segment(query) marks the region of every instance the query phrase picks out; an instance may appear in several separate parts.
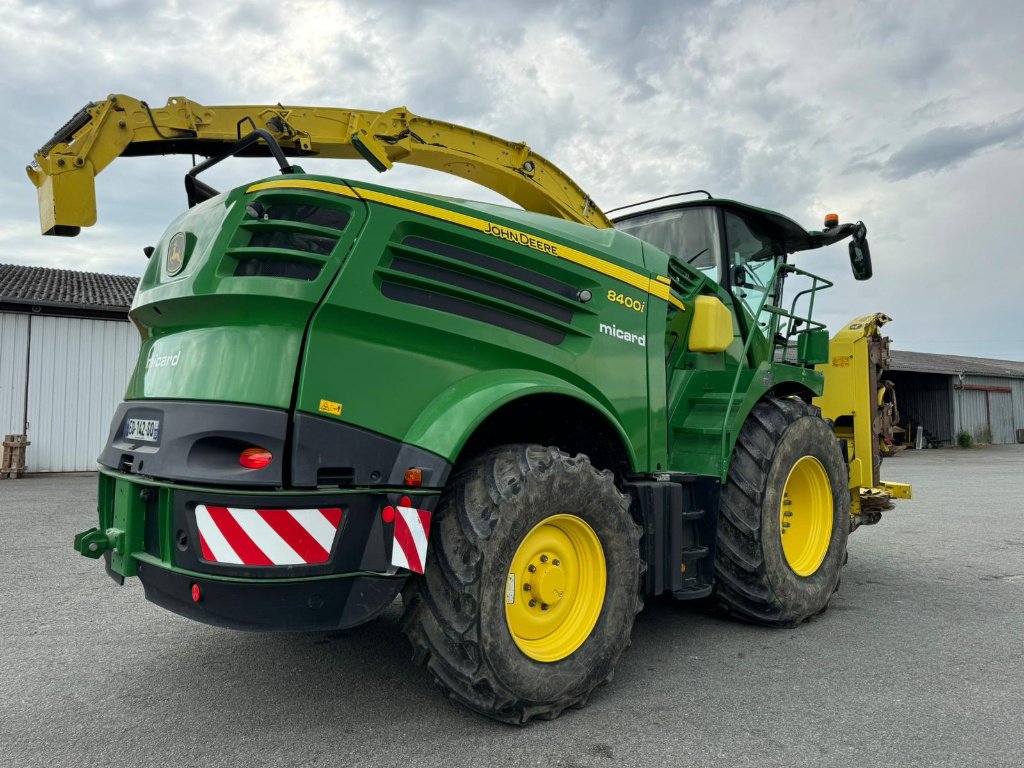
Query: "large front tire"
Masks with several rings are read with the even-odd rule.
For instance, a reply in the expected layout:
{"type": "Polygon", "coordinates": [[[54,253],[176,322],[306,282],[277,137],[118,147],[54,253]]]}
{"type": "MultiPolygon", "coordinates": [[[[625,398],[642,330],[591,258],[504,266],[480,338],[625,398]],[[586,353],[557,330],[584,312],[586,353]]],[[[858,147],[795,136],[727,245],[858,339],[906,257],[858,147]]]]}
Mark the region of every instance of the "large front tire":
{"type": "Polygon", "coordinates": [[[715,594],[719,603],[735,616],[764,625],[792,626],[825,609],[837,588],[845,558],[850,522],[849,471],[833,431],[817,409],[797,399],[768,398],[755,405],[740,433],[721,498],[715,564],[715,594]]]}
{"type": "Polygon", "coordinates": [[[455,700],[485,716],[520,725],[535,717],[551,719],[567,708],[583,706],[595,688],[610,679],[618,659],[628,645],[634,617],[642,605],[639,593],[641,566],[638,545],[640,530],[631,519],[628,499],[615,488],[611,473],[596,471],[584,456],[571,457],[554,448],[513,444],[489,451],[462,466],[449,484],[434,515],[424,576],[411,578],[402,596],[407,606],[402,625],[419,663],[425,663],[437,682],[455,700]]]}

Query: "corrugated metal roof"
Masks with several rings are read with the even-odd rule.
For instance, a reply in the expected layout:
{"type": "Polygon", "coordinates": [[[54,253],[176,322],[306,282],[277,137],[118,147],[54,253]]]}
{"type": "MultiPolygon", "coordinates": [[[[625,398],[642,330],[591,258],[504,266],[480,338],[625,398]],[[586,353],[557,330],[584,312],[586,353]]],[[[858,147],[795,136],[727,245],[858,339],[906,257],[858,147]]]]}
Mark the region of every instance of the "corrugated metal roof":
{"type": "Polygon", "coordinates": [[[890,369],[896,371],[907,371],[949,374],[959,374],[959,373],[1017,378],[1024,378],[1024,361],[1011,361],[952,355],[945,355],[897,350],[890,350],[891,360],[890,369]]]}
{"type": "Polygon", "coordinates": [[[139,279],[136,277],[18,265],[0,264],[0,302],[42,305],[55,305],[82,308],[127,311],[130,307],[139,279]]]}

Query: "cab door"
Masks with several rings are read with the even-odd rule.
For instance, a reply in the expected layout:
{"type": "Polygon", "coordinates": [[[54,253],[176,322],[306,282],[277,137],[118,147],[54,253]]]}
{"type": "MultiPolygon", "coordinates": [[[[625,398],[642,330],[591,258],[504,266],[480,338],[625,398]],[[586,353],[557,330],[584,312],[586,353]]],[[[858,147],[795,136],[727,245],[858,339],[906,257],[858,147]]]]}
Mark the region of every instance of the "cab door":
{"type": "MultiPolygon", "coordinates": [[[[782,274],[773,285],[772,280],[774,270],[784,255],[779,253],[771,236],[753,221],[730,210],[722,210],[725,245],[726,284],[731,294],[746,311],[747,318],[755,324],[760,334],[766,338],[774,337],[773,315],[763,310],[762,305],[777,305],[782,293],[782,274]]],[[[750,328],[743,327],[744,336],[750,328]]]]}

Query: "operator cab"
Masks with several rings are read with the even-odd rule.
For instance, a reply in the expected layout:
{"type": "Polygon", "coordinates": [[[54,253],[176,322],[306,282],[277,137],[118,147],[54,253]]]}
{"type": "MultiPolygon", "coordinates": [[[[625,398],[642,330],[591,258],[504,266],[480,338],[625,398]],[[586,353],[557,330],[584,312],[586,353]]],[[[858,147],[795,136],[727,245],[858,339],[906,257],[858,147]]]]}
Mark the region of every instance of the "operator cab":
{"type": "MultiPolygon", "coordinates": [[[[791,219],[780,214],[730,200],[710,198],[706,200],[691,201],[629,214],[614,220],[615,227],[653,245],[669,254],[672,258],[702,272],[713,279],[743,303],[751,314],[756,314],[778,264],[783,263],[789,253],[819,246],[812,235],[791,219]]],[[[780,274],[765,303],[776,304],[781,299],[782,279],[780,274]]]]}

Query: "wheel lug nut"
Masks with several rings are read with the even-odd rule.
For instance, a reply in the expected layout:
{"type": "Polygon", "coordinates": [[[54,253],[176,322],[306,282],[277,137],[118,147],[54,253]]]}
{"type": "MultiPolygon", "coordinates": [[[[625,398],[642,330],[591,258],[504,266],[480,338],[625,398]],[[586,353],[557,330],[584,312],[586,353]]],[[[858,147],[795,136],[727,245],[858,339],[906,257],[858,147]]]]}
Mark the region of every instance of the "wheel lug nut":
{"type": "Polygon", "coordinates": [[[536,572],[536,566],[532,564],[531,563],[528,567],[528,571],[531,573],[536,572]]]}
{"type": "Polygon", "coordinates": [[[528,583],[527,583],[523,585],[523,590],[528,592],[532,590],[532,585],[528,583]]]}
{"type": "Polygon", "coordinates": [[[784,516],[787,517],[792,517],[793,513],[793,512],[788,510],[784,512],[784,516]]]}
{"type": "Polygon", "coordinates": [[[548,558],[549,559],[547,555],[541,555],[540,560],[543,564],[544,563],[548,562],[548,558]]]}
{"type": "Polygon", "coordinates": [[[790,523],[786,522],[783,522],[782,524],[782,528],[784,529],[788,529],[790,527],[790,523]]]}
{"type": "Polygon", "coordinates": [[[560,560],[556,559],[555,558],[552,562],[553,566],[560,566],[560,560]]]}
{"type": "Polygon", "coordinates": [[[549,609],[549,605],[547,604],[542,603],[541,606],[542,611],[546,611],[549,609]]]}
{"type": "Polygon", "coordinates": [[[787,499],[783,501],[783,505],[787,506],[791,506],[792,502],[791,500],[787,499]]]}
{"type": "Polygon", "coordinates": [[[532,607],[536,607],[537,605],[537,601],[533,599],[532,598],[529,602],[529,606],[532,607]]]}

